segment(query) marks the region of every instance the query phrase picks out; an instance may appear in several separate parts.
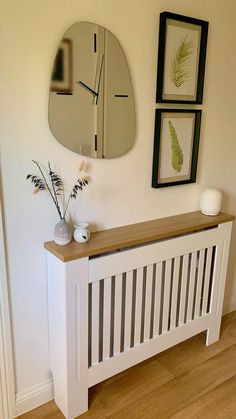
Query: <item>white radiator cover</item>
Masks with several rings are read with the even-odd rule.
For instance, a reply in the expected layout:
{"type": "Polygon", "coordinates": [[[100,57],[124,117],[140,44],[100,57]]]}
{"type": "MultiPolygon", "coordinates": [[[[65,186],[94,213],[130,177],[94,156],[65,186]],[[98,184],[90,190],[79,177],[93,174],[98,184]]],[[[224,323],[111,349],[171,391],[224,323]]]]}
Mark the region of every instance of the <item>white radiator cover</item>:
{"type": "Polygon", "coordinates": [[[64,263],[48,252],[49,315],[50,335],[50,362],[54,380],[55,400],[67,419],[72,419],[88,410],[88,388],[93,385],[158,353],[196,334],[206,330],[207,334],[206,344],[209,345],[219,339],[220,328],[228,255],[232,221],[207,230],[119,251],[93,258],[84,258],[64,263]]]}

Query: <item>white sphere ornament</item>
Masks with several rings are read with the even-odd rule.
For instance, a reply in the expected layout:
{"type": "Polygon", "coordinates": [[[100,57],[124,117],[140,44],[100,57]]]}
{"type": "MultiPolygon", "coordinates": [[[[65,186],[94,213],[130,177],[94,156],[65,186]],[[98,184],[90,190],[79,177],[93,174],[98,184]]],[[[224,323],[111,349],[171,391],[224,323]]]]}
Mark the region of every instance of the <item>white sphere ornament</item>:
{"type": "Polygon", "coordinates": [[[201,195],[200,204],[200,209],[202,213],[202,214],[212,216],[218,215],[220,211],[221,207],[222,198],[222,194],[220,190],[213,188],[208,188],[203,191],[201,195]]]}

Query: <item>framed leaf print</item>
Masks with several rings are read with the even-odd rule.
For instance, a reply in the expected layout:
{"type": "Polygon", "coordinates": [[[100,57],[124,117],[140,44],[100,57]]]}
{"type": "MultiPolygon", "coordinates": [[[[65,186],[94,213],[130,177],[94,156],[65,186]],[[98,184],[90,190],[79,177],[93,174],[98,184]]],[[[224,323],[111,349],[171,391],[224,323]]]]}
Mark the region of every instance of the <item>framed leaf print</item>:
{"type": "Polygon", "coordinates": [[[57,54],[54,63],[50,88],[51,91],[55,91],[59,94],[61,94],[72,91],[72,40],[64,38],[59,46],[57,54]]]}
{"type": "Polygon", "coordinates": [[[153,161],[152,188],[158,188],[183,184],[192,183],[196,182],[196,176],[198,155],[200,131],[201,119],[201,110],[184,110],[162,109],[156,109],[154,144],[153,161]]]}
{"type": "Polygon", "coordinates": [[[208,22],[201,20],[175,14],[168,12],[162,12],[160,16],[159,41],[158,62],[156,102],[160,103],[191,103],[202,104],[207,41],[208,29],[208,22]]]}

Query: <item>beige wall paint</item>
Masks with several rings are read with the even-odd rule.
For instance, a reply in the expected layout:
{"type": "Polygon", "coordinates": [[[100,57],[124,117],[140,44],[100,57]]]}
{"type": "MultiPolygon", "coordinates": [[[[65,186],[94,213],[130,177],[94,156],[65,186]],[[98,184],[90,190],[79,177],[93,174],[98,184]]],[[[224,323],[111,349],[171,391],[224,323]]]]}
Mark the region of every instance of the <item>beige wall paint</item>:
{"type": "MultiPolygon", "coordinates": [[[[82,20],[95,22],[106,27],[114,33],[124,48],[130,67],[135,92],[137,119],[137,132],[135,144],[130,152],[123,157],[106,161],[86,159],[92,182],[71,209],[71,215],[75,221],[89,221],[95,229],[107,228],[199,209],[199,199],[202,189],[207,186],[220,187],[224,192],[224,210],[234,214],[236,208],[235,167],[236,145],[235,135],[236,131],[235,105],[236,89],[236,55],[233,51],[236,40],[236,29],[235,24],[236,4],[234,0],[128,0],[40,0],[2,0],[0,17],[1,77],[0,125],[4,200],[5,204],[15,358],[17,391],[21,392],[48,379],[49,373],[47,315],[46,266],[43,242],[52,238],[54,225],[57,221],[57,215],[48,196],[44,194],[32,195],[32,188],[24,181],[27,173],[33,171],[31,157],[46,165],[49,160],[65,180],[68,189],[76,177],[80,156],[66,149],[53,138],[49,128],[47,114],[49,81],[56,48],[65,30],[76,21],[82,20]],[[198,175],[196,184],[156,190],[151,188],[152,158],[155,100],[157,44],[159,13],[166,10],[210,21],[200,150],[198,175]]],[[[235,264],[236,236],[234,227],[225,303],[225,310],[236,308],[235,264]]]]}

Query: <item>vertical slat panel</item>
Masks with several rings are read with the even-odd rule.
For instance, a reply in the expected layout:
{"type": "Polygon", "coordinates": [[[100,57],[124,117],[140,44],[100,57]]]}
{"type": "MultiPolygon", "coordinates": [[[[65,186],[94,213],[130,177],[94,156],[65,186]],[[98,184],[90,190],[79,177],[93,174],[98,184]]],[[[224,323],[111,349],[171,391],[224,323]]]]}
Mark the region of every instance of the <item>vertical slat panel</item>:
{"type": "Polygon", "coordinates": [[[162,331],[164,332],[168,331],[169,315],[170,292],[171,282],[171,271],[172,259],[169,259],[166,261],[165,278],[163,306],[163,314],[162,331]]]}
{"type": "Polygon", "coordinates": [[[139,268],[138,270],[137,268],[136,287],[136,292],[135,313],[135,321],[134,340],[134,344],[135,346],[139,344],[140,344],[141,332],[141,326],[142,306],[142,299],[143,279],[143,268],[139,268]]]}
{"type": "Polygon", "coordinates": [[[92,283],[92,334],[91,338],[92,344],[92,365],[93,365],[99,362],[99,281],[95,281],[97,282],[92,283]]]}
{"type": "Polygon", "coordinates": [[[196,318],[200,316],[200,311],[201,297],[201,293],[203,281],[203,276],[204,260],[205,250],[201,250],[199,255],[198,268],[197,284],[196,297],[195,307],[194,318],[196,318]]]}
{"type": "Polygon", "coordinates": [[[146,285],[146,290],[145,307],[145,311],[144,330],[144,341],[150,338],[150,329],[151,311],[152,291],[153,268],[153,265],[149,265],[147,268],[146,285]]]}
{"type": "Polygon", "coordinates": [[[122,294],[122,274],[120,274],[115,277],[115,297],[114,318],[114,355],[120,353],[121,339],[121,314],[122,294]]]}
{"type": "Polygon", "coordinates": [[[174,265],[173,282],[172,290],[171,309],[171,315],[170,328],[174,328],[176,327],[176,323],[177,305],[178,291],[179,279],[180,259],[180,257],[176,257],[174,261],[174,265]]]}
{"type": "Polygon", "coordinates": [[[211,247],[207,249],[207,257],[205,273],[204,284],[203,300],[203,304],[202,313],[205,314],[206,314],[207,310],[208,299],[209,287],[210,279],[211,265],[213,248],[211,247]]]}
{"type": "Polygon", "coordinates": [[[129,271],[126,275],[126,287],[125,308],[125,324],[124,329],[125,327],[124,334],[124,350],[126,350],[130,348],[131,340],[131,333],[132,305],[132,300],[133,280],[133,271],[129,271]]]}
{"type": "Polygon", "coordinates": [[[154,308],[153,330],[153,336],[157,336],[159,334],[160,326],[160,317],[161,299],[161,295],[162,275],[163,264],[159,263],[157,264],[156,265],[156,274],[155,289],[154,308]]]}
{"type": "Polygon", "coordinates": [[[193,252],[192,254],[191,263],[190,275],[189,282],[189,289],[188,300],[187,317],[187,321],[192,321],[193,311],[194,291],[196,275],[196,266],[197,256],[197,252],[193,252]]]}
{"type": "Polygon", "coordinates": [[[188,269],[189,255],[184,255],[183,258],[182,274],[181,287],[180,306],[179,325],[184,324],[185,320],[185,315],[186,299],[187,289],[188,269]]]}
{"type": "Polygon", "coordinates": [[[211,278],[212,280],[212,284],[209,284],[208,301],[207,310],[208,314],[210,312],[216,311],[214,310],[218,308],[217,301],[217,297],[222,299],[222,297],[220,293],[220,287],[222,290],[222,284],[221,267],[223,263],[223,259],[222,258],[224,255],[224,243],[220,243],[215,247],[213,247],[212,252],[212,260],[214,257],[214,262],[212,268],[213,268],[212,273],[213,277],[211,278]]]}
{"type": "Polygon", "coordinates": [[[103,313],[103,360],[110,357],[110,342],[111,322],[111,277],[104,279],[104,292],[103,313]]]}

